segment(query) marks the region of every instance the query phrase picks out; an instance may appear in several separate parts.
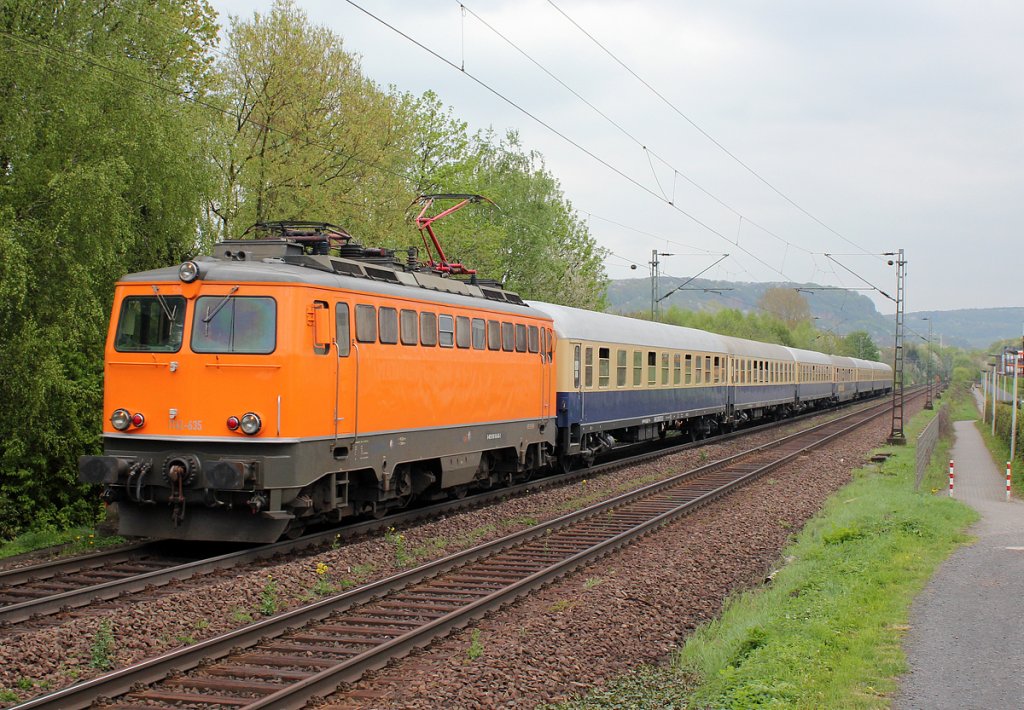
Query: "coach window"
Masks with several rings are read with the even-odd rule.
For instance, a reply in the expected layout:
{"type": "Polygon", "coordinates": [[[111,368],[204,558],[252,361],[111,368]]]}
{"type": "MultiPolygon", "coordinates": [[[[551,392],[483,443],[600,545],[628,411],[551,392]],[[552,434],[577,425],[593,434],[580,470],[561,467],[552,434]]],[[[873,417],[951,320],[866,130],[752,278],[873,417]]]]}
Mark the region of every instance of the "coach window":
{"type": "Polygon", "coordinates": [[[585,387],[589,388],[593,386],[593,348],[588,346],[585,350],[585,387]]]}
{"type": "Polygon", "coordinates": [[[508,352],[514,351],[515,347],[515,329],[513,324],[508,322],[501,322],[501,338],[502,350],[508,352]]]}
{"type": "Polygon", "coordinates": [[[681,356],[679,353],[675,353],[673,357],[673,383],[678,386],[681,382],[681,356]]]}
{"type": "Polygon", "coordinates": [[[349,308],[347,303],[336,303],[336,343],[337,351],[339,356],[348,356],[350,351],[350,341],[349,308]]]}
{"type": "Polygon", "coordinates": [[[661,353],[661,366],[662,372],[661,385],[668,385],[669,379],[669,353],[661,353]]]}
{"type": "Polygon", "coordinates": [[[574,348],[573,371],[573,388],[577,391],[580,387],[581,365],[581,349],[579,345],[575,345],[574,348]]]}
{"type": "Polygon", "coordinates": [[[711,382],[712,373],[711,366],[711,356],[705,356],[705,383],[707,384],[711,382]]]}
{"type": "Polygon", "coordinates": [[[639,386],[642,384],[643,354],[641,351],[633,351],[633,386],[639,386]]]}
{"type": "Polygon", "coordinates": [[[489,320],[487,323],[487,337],[488,349],[491,350],[496,351],[501,349],[501,327],[498,321],[489,320]]]}
{"type": "Polygon", "coordinates": [[[540,331],[537,326],[530,325],[528,332],[528,349],[530,353],[536,353],[540,352],[540,331]]]}
{"type": "Polygon", "coordinates": [[[378,312],[379,336],[380,342],[386,344],[397,344],[399,332],[398,322],[398,314],[395,308],[381,307],[378,312]]]}
{"type": "Polygon", "coordinates": [[[653,386],[657,384],[657,353],[653,351],[648,351],[647,355],[648,377],[648,385],[653,386]]]}
{"type": "Polygon", "coordinates": [[[524,324],[515,324],[515,348],[517,352],[527,352],[528,348],[527,329],[524,324]]]}
{"type": "Polygon", "coordinates": [[[470,318],[463,316],[456,316],[456,345],[460,348],[470,348],[471,344],[471,335],[470,318]]]}
{"type": "Polygon", "coordinates": [[[438,337],[437,318],[435,313],[429,312],[420,312],[420,341],[421,345],[431,347],[436,346],[438,337]]]}
{"type": "Polygon", "coordinates": [[[718,384],[722,382],[721,367],[721,358],[717,355],[713,360],[713,383],[718,384]]]}
{"type": "Polygon", "coordinates": [[[455,326],[453,316],[442,313],[438,318],[439,342],[440,346],[446,348],[452,348],[454,345],[455,334],[454,333],[455,326]]]}
{"type": "Polygon", "coordinates": [[[401,344],[408,346],[415,346],[418,342],[418,315],[416,311],[403,309],[400,313],[400,334],[401,344]]]}
{"type": "Polygon", "coordinates": [[[610,376],[610,349],[605,347],[599,348],[598,356],[599,376],[598,383],[599,387],[608,387],[610,376]]]}
{"type": "Polygon", "coordinates": [[[695,375],[694,380],[695,384],[703,384],[703,358],[698,355],[695,358],[695,375]]]}
{"type": "Polygon", "coordinates": [[[685,384],[692,384],[692,354],[685,354],[685,384]]]}
{"type": "Polygon", "coordinates": [[[622,387],[626,385],[627,375],[627,351],[620,349],[617,352],[617,374],[616,383],[618,387],[622,387]]]}
{"type": "Polygon", "coordinates": [[[480,350],[486,349],[486,323],[483,319],[475,318],[472,321],[472,345],[473,349],[480,350]]]}
{"type": "Polygon", "coordinates": [[[375,307],[370,305],[358,304],[356,307],[356,339],[360,342],[376,342],[377,338],[377,325],[375,307]]]}

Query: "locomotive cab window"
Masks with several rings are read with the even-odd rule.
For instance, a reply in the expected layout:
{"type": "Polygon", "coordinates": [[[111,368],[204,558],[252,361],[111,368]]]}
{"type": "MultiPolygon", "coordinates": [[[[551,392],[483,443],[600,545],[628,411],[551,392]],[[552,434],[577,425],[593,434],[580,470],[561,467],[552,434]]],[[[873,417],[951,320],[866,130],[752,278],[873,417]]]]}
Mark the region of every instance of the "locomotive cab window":
{"type": "Polygon", "coordinates": [[[193,351],[203,353],[270,354],[276,348],[276,301],[269,297],[237,297],[229,295],[223,296],[206,296],[197,298],[191,345],[193,351]]]}
{"type": "Polygon", "coordinates": [[[120,352],[178,352],[182,344],[185,312],[185,299],[180,296],[131,296],[125,298],[122,303],[115,337],[114,348],[120,352]]]}

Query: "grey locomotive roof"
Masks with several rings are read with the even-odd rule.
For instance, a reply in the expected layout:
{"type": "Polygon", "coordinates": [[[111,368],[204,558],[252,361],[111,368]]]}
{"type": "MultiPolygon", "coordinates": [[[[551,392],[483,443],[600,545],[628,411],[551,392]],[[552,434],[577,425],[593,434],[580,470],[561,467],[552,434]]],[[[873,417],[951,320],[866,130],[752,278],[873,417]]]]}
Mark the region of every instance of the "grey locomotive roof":
{"type": "MultiPolygon", "coordinates": [[[[528,306],[494,300],[476,295],[465,295],[421,286],[410,279],[410,283],[391,283],[386,281],[351,276],[287,263],[274,259],[240,261],[219,259],[211,257],[200,257],[194,260],[200,267],[200,281],[231,283],[242,282],[295,283],[366,292],[381,295],[462,307],[476,308],[539,318],[544,316],[528,306]]],[[[126,275],[119,280],[123,283],[142,282],[178,282],[178,266],[174,266],[126,275]]],[[[432,274],[415,274],[416,281],[435,285],[439,288],[450,288],[462,290],[476,289],[456,280],[438,277],[432,274]]]]}
{"type": "Polygon", "coordinates": [[[554,320],[555,331],[560,339],[596,341],[707,352],[728,352],[726,343],[722,336],[694,329],[541,302],[527,301],[530,306],[551,316],[554,320]]]}

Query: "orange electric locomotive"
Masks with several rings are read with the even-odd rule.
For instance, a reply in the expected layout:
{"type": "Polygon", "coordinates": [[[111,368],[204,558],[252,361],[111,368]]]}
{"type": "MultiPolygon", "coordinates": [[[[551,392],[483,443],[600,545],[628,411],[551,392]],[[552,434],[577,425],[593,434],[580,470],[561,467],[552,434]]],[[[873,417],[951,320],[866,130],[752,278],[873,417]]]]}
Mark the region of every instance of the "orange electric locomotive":
{"type": "Polygon", "coordinates": [[[362,248],[341,230],[324,224],[274,223],[269,237],[220,242],[212,255],[169,268],[125,276],[116,286],[111,326],[106,345],[104,455],[81,457],[80,474],[83,481],[104,485],[104,499],[119,502],[120,533],[184,539],[270,541],[315,521],[335,521],[349,515],[376,514],[406,505],[414,498],[437,498],[508,481],[548,463],[555,447],[552,320],[495,283],[449,278],[450,263],[421,266],[413,256],[403,263],[387,250],[362,248]]]}

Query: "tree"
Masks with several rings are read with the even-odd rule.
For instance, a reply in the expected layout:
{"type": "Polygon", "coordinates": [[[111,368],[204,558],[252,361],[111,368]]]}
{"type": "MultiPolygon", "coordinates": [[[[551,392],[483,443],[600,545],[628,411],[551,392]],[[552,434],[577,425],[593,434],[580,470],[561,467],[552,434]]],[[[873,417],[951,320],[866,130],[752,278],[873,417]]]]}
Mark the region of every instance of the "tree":
{"type": "Polygon", "coordinates": [[[345,50],[342,38],[327,28],[314,25],[291,0],[276,0],[268,14],[255,13],[248,19],[231,17],[226,58],[217,64],[218,96],[227,114],[216,126],[214,159],[220,175],[220,188],[209,204],[210,228],[220,237],[236,237],[256,221],[302,219],[335,222],[364,240],[380,241],[398,229],[411,196],[404,172],[410,161],[408,146],[401,141],[407,134],[401,96],[383,92],[361,73],[356,57],[345,50]]]}
{"type": "Polygon", "coordinates": [[[880,361],[880,353],[878,348],[870,336],[866,331],[853,331],[844,337],[841,344],[840,354],[867,360],[880,361]]]}
{"type": "Polygon", "coordinates": [[[0,49],[0,278],[0,536],[12,535],[25,525],[52,522],[63,512],[66,519],[84,520],[96,510],[77,483],[77,456],[97,451],[102,415],[102,350],[115,280],[124,273],[182,260],[196,251],[196,215],[208,183],[201,135],[205,119],[188,99],[202,96],[209,72],[208,50],[216,37],[212,11],[205,0],[125,0],[116,3],[52,0],[5,0],[0,9],[0,29],[7,35],[0,49]]]}
{"type": "Polygon", "coordinates": [[[810,309],[806,299],[793,288],[771,287],[765,291],[760,300],[759,305],[762,310],[781,320],[790,328],[796,327],[799,323],[810,320],[810,309]]]}

